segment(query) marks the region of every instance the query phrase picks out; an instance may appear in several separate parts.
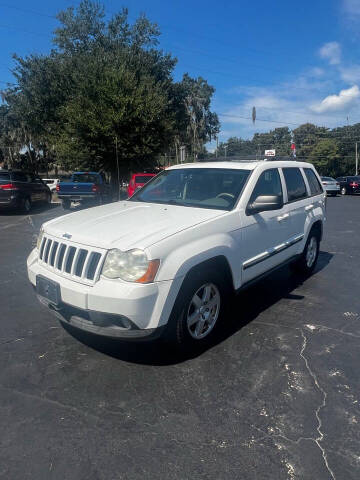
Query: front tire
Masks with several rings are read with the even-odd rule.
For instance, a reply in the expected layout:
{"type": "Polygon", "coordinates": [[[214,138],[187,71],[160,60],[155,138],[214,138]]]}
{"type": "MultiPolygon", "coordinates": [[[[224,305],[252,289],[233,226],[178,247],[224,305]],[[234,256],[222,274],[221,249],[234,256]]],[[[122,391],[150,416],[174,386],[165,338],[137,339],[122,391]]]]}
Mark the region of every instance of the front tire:
{"type": "Polygon", "coordinates": [[[221,319],[226,309],[227,300],[229,296],[229,291],[227,279],[216,272],[208,271],[197,271],[189,275],[186,279],[177,297],[172,313],[170,317],[166,336],[168,340],[180,347],[186,348],[199,346],[206,343],[212,335],[221,319]]]}
{"type": "Polygon", "coordinates": [[[302,254],[298,261],[294,265],[296,271],[302,274],[307,275],[311,274],[315,268],[318,259],[320,247],[320,237],[319,233],[316,229],[312,229],[309,235],[302,254]]]}

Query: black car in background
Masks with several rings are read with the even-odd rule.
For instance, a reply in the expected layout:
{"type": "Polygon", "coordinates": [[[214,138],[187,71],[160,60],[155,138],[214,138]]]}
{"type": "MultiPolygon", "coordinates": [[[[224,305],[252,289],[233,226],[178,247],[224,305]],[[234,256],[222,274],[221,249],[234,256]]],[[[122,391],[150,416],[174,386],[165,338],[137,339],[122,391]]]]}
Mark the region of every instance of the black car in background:
{"type": "Polygon", "coordinates": [[[340,187],[340,192],[342,195],[360,193],[360,176],[347,176],[345,177],[340,177],[336,179],[338,183],[339,181],[340,187]]]}
{"type": "Polygon", "coordinates": [[[39,203],[51,203],[51,192],[47,185],[45,185],[39,177],[31,173],[16,171],[4,170],[0,170],[0,209],[14,209],[23,211],[25,213],[29,212],[34,204],[39,203]]]}

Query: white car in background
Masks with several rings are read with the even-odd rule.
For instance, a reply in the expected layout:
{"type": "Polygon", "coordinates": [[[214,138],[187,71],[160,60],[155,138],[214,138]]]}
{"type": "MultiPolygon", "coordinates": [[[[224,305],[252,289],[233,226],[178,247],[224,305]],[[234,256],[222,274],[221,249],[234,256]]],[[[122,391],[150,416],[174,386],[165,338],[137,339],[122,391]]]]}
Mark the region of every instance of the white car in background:
{"type": "Polygon", "coordinates": [[[338,181],[331,177],[321,177],[321,181],[324,189],[326,191],[327,195],[334,196],[335,196],[340,193],[340,185],[338,181]]]}
{"type": "Polygon", "coordinates": [[[52,194],[53,193],[56,191],[56,187],[59,182],[60,184],[60,179],[42,179],[42,180],[49,188],[52,194]]]}
{"type": "Polygon", "coordinates": [[[310,274],[316,266],[325,217],[325,194],[318,175],[312,164],[288,160],[274,161],[190,163],[173,166],[160,173],[129,199],[72,213],[46,222],[41,229],[36,248],[31,253],[27,262],[29,279],[35,288],[39,299],[62,322],[94,334],[127,339],[163,337],[180,345],[200,344],[214,331],[232,293],[243,289],[280,266],[291,263],[304,273],[310,274]]]}

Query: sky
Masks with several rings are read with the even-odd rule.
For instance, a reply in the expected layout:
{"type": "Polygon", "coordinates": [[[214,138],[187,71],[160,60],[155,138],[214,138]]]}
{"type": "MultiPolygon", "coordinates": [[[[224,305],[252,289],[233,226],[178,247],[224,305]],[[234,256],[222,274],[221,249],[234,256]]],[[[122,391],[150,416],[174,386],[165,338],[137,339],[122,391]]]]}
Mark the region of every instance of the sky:
{"type": "MultiPolygon", "coordinates": [[[[130,0],[126,3],[110,0],[103,0],[108,16],[125,6],[129,9],[130,22],[144,12],[150,20],[158,24],[161,32],[160,47],[176,56],[178,61],[174,74],[175,80],[180,80],[185,71],[194,77],[202,76],[216,89],[212,102],[212,109],[218,113],[221,124],[219,140],[225,142],[231,136],[250,138],[256,133],[283,126],[295,127],[307,121],[330,128],[360,122],[360,0],[304,0],[295,3],[288,0],[223,1],[203,0],[130,0]],[[255,125],[250,121],[253,105],[258,113],[255,125]]],[[[0,89],[6,87],[6,82],[15,81],[10,71],[13,65],[12,54],[24,56],[34,53],[47,53],[51,47],[52,32],[58,24],[55,16],[58,11],[77,5],[79,1],[57,0],[50,1],[40,0],[17,0],[4,2],[0,1],[0,89]]]]}

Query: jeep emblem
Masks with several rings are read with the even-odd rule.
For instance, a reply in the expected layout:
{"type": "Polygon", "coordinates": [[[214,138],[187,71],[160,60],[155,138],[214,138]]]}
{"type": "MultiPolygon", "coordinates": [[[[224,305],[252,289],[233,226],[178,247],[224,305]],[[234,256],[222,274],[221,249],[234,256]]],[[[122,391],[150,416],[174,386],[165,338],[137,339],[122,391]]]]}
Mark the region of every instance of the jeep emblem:
{"type": "Polygon", "coordinates": [[[68,233],[64,233],[62,236],[63,238],[70,239],[72,238],[72,235],[68,233]]]}

